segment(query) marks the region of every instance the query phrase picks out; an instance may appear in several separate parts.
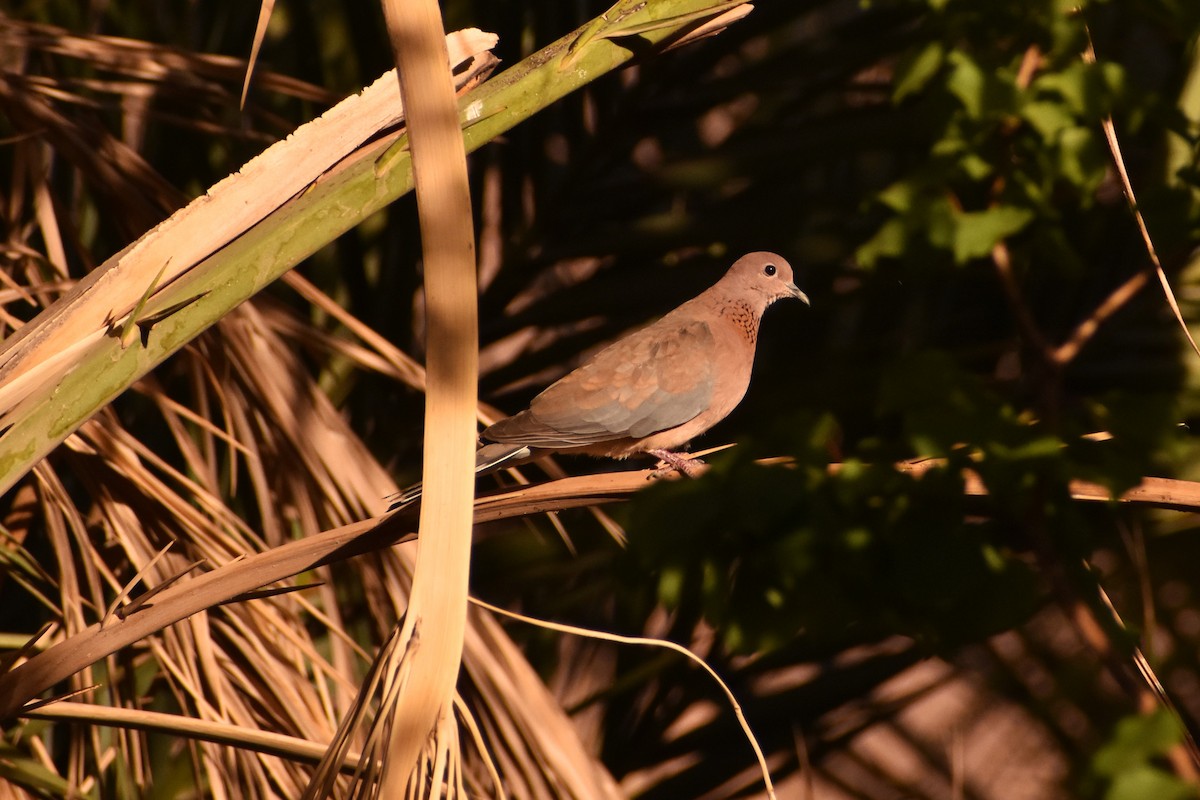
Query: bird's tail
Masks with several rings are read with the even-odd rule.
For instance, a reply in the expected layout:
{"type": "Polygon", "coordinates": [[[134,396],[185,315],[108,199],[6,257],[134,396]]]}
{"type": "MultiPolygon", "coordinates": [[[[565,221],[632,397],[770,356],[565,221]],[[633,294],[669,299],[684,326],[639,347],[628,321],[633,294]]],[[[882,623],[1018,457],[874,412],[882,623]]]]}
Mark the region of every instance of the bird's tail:
{"type": "MultiPolygon", "coordinates": [[[[489,443],[477,450],[475,472],[476,476],[485,475],[522,462],[532,457],[532,451],[528,446],[522,445],[498,443],[489,443]]],[[[419,499],[423,492],[423,483],[417,483],[388,498],[389,502],[388,513],[409,505],[419,499]]]]}

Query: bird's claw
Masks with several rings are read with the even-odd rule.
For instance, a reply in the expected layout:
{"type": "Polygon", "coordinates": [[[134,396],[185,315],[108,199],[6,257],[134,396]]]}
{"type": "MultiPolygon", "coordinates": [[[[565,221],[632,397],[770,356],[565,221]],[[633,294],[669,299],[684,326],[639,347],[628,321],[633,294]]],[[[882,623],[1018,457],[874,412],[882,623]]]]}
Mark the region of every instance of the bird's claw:
{"type": "Polygon", "coordinates": [[[664,477],[672,473],[682,474],[689,478],[698,478],[708,467],[702,459],[666,450],[653,450],[648,452],[659,459],[663,466],[653,472],[649,477],[651,479],[664,477]]]}

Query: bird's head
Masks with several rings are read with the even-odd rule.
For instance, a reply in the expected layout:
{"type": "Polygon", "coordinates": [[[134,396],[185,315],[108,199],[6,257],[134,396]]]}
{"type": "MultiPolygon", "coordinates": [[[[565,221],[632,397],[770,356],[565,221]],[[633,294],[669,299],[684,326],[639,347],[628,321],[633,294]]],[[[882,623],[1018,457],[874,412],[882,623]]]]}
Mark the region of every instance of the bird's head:
{"type": "Polygon", "coordinates": [[[764,308],[779,299],[796,298],[810,306],[809,298],[795,285],[793,270],[787,260],[777,254],[769,252],[752,252],[741,257],[733,264],[721,282],[727,290],[739,295],[746,295],[757,298],[764,308]]]}

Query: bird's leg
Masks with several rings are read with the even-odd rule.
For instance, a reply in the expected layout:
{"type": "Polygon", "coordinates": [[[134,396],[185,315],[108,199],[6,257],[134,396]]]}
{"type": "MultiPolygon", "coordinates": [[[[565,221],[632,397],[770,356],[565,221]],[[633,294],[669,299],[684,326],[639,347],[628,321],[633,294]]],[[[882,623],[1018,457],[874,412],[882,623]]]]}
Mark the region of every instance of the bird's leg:
{"type": "Polygon", "coordinates": [[[691,478],[698,478],[704,471],[706,464],[700,459],[664,449],[646,451],[657,458],[671,469],[691,478]]]}

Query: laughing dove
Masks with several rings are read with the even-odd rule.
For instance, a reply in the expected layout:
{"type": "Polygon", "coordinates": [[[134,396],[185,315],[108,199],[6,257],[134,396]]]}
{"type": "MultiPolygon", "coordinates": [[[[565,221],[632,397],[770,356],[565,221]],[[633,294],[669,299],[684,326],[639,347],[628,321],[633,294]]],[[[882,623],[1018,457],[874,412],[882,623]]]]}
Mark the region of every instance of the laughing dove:
{"type": "MultiPolygon", "coordinates": [[[[689,476],[695,472],[693,460],[674,451],[725,418],[740,402],[748,388],[762,314],[774,301],[788,297],[810,302],[793,281],[793,270],[786,260],[772,252],[754,252],[739,258],[714,286],[653,323],[611,344],[535,397],[528,408],[483,430],[475,471],[480,475],[552,453],[581,454],[619,458],[646,452],[689,476]]],[[[420,495],[419,484],[395,497],[391,509],[407,503],[420,495]]]]}

